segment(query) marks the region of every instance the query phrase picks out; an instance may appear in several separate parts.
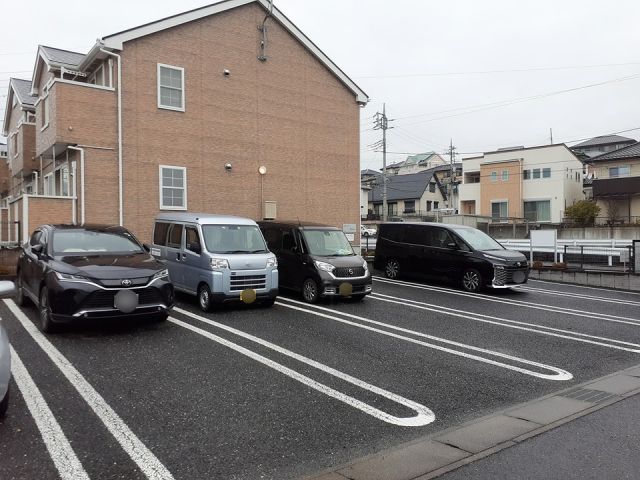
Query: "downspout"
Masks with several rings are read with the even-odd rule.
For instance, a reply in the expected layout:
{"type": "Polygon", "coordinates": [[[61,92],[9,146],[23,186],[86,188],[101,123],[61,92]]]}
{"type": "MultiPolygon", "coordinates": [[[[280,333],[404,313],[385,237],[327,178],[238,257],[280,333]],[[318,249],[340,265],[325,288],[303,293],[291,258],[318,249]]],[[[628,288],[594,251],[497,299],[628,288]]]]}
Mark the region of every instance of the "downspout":
{"type": "Polygon", "coordinates": [[[122,131],[122,93],[121,56],[103,48],[100,48],[100,51],[117,59],[117,99],[118,104],[117,108],[118,112],[118,184],[119,206],[119,225],[123,226],[124,221],[123,206],[123,154],[122,131]]]}
{"type": "Polygon", "coordinates": [[[85,150],[81,147],[69,146],[68,149],[80,152],[80,181],[81,185],[80,190],[81,205],[80,214],[80,224],[84,226],[85,220],[85,185],[84,176],[85,170],[84,166],[85,160],[85,150]]]}

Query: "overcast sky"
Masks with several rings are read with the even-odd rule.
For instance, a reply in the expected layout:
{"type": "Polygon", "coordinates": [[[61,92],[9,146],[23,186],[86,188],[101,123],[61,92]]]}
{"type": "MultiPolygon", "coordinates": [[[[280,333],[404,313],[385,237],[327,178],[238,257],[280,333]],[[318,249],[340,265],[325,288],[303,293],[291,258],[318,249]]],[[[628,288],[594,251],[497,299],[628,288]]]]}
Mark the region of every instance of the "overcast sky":
{"type": "MultiPolygon", "coordinates": [[[[406,158],[406,154],[430,151],[445,152],[451,138],[458,151],[464,154],[517,145],[529,146],[549,143],[549,128],[553,129],[554,142],[564,142],[632,129],[622,135],[640,139],[640,2],[636,0],[564,0],[508,1],[452,0],[447,2],[427,0],[275,0],[275,4],[366,92],[372,100],[361,112],[361,167],[381,168],[383,155],[367,147],[381,138],[380,131],[371,131],[372,117],[385,104],[394,129],[388,131],[388,152],[388,163],[406,158]]],[[[4,109],[9,76],[30,78],[38,43],[86,53],[97,37],[211,3],[200,0],[112,0],[107,4],[83,0],[8,2],[3,9],[3,33],[0,39],[0,109],[4,109]]]]}

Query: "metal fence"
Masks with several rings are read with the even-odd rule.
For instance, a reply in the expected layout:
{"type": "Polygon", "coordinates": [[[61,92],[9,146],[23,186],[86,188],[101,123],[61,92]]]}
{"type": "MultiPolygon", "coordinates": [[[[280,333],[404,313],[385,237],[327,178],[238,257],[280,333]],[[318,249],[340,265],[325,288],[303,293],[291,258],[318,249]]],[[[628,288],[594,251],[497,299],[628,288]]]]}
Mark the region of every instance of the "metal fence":
{"type": "Polygon", "coordinates": [[[607,247],[582,245],[576,246],[565,245],[563,249],[562,262],[569,269],[583,271],[591,270],[604,271],[611,271],[625,273],[635,273],[635,249],[634,245],[630,245],[621,247],[607,247]]]}

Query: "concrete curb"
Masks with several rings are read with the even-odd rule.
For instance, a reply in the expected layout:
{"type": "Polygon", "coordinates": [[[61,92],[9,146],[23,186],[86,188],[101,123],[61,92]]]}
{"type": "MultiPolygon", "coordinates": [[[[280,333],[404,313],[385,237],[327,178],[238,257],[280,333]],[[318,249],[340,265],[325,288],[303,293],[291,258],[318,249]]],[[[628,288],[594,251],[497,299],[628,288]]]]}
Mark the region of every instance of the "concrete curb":
{"type": "Polygon", "coordinates": [[[353,461],[300,479],[305,480],[429,480],[488,456],[581,417],[640,393],[640,365],[633,367],[550,394],[430,435],[353,461]]]}

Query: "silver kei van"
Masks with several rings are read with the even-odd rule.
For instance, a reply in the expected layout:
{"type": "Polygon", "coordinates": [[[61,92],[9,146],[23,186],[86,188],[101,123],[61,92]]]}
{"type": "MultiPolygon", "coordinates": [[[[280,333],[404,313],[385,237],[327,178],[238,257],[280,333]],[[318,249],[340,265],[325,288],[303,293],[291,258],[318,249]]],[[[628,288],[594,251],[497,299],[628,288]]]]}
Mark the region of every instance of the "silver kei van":
{"type": "Polygon", "coordinates": [[[200,307],[203,311],[209,311],[217,304],[236,301],[251,303],[256,300],[266,306],[272,306],[278,294],[278,267],[275,255],[269,251],[263,236],[255,221],[241,217],[200,213],[162,213],[157,216],[154,224],[153,241],[150,250],[153,256],[165,262],[175,289],[197,296],[200,307]]]}

